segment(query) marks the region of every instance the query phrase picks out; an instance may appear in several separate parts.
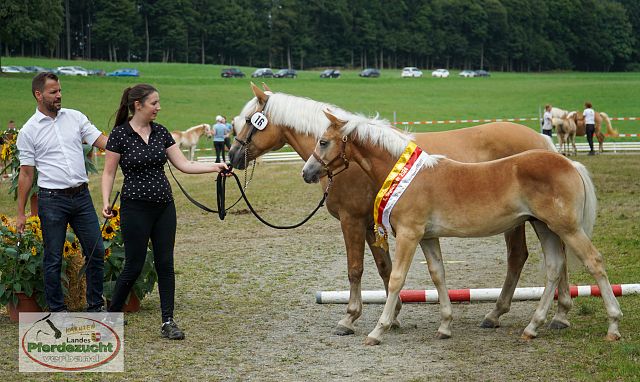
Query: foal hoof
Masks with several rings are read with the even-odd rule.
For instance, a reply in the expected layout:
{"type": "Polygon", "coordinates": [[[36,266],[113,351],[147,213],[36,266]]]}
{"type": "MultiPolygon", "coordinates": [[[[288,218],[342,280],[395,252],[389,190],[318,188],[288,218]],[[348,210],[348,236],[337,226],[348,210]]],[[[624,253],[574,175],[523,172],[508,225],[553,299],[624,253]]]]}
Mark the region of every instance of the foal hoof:
{"type": "Polygon", "coordinates": [[[334,327],[333,334],[336,335],[343,336],[352,335],[354,334],[354,330],[345,326],[341,325],[337,325],[335,329],[334,327]]]}
{"type": "Polygon", "coordinates": [[[439,332],[437,332],[435,337],[440,340],[447,339],[451,338],[451,335],[449,335],[439,332]]]}
{"type": "Polygon", "coordinates": [[[382,342],[381,341],[372,337],[367,337],[365,340],[364,344],[368,346],[373,346],[378,345],[382,342]]]}
{"type": "Polygon", "coordinates": [[[570,325],[567,323],[560,321],[554,320],[549,323],[548,328],[551,329],[556,330],[560,330],[568,328],[570,325]]]}
{"type": "Polygon", "coordinates": [[[621,336],[622,335],[616,334],[608,333],[606,337],[605,338],[606,341],[612,342],[620,340],[621,336]]]}
{"type": "Polygon", "coordinates": [[[492,321],[488,319],[485,319],[481,322],[480,327],[483,328],[488,328],[486,329],[492,328],[496,328],[500,327],[499,323],[497,322],[492,321]]]}
{"type": "Polygon", "coordinates": [[[524,341],[528,342],[537,337],[531,334],[524,333],[521,335],[521,339],[524,341]]]}

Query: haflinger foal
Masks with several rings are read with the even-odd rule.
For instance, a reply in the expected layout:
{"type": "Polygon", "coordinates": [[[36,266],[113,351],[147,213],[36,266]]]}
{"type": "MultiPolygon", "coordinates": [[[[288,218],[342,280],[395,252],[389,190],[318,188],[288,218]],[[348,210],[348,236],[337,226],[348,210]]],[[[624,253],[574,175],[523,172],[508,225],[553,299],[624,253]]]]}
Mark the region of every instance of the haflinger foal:
{"type": "Polygon", "coordinates": [[[199,140],[203,134],[208,133],[211,129],[211,125],[204,123],[191,127],[185,131],[172,131],[171,134],[174,140],[182,147],[189,149],[189,160],[193,161],[195,156],[195,152],[199,140]]]}
{"type": "Polygon", "coordinates": [[[376,227],[382,241],[389,232],[395,235],[396,247],[386,304],[375,328],[368,336],[364,344],[377,346],[393,320],[396,305],[418,243],[424,252],[430,274],[438,292],[441,309],[441,323],[437,333],[438,339],[451,337],[452,306],[447,292],[444,269],[438,237],[483,237],[499,234],[527,221],[531,222],[541,243],[545,261],[546,279],[545,289],[531,321],[521,336],[527,340],[535,338],[553,302],[555,291],[566,260],[564,247],[577,256],[596,280],[610,320],[606,340],[618,340],[620,336],[618,327],[622,314],[605,271],[602,256],[589,240],[596,217],[596,199],[594,186],[585,167],[558,154],[540,150],[533,150],[494,161],[470,164],[461,163],[424,152],[412,142],[411,137],[396,129],[372,124],[370,119],[359,116],[343,122],[327,112],[331,125],[317,143],[313,156],[308,159],[303,169],[303,178],[307,183],[317,182],[349,161],[357,162],[380,190],[372,208],[376,227]]]}

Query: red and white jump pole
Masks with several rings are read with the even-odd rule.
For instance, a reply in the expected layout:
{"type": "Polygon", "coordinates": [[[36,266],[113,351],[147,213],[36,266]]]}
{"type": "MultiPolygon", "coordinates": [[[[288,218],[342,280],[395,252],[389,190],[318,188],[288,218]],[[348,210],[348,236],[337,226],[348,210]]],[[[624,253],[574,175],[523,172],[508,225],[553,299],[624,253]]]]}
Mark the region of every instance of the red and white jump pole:
{"type": "MultiPolygon", "coordinates": [[[[501,288],[487,288],[485,289],[467,289],[449,290],[448,292],[451,302],[491,302],[496,301],[501,291],[501,288]]],[[[400,297],[403,303],[438,303],[438,292],[435,290],[401,290],[400,297]]],[[[349,297],[349,291],[320,291],[316,293],[316,302],[320,304],[344,304],[348,303],[349,297]]],[[[512,301],[539,300],[543,294],[544,287],[527,287],[523,288],[516,288],[512,301]]],[[[600,292],[599,287],[595,285],[587,286],[570,286],[570,293],[572,298],[586,296],[593,296],[600,297],[600,292]]],[[[362,297],[363,303],[382,304],[386,303],[386,294],[384,290],[379,290],[375,291],[362,291],[362,297]]],[[[635,294],[640,294],[640,284],[619,284],[611,286],[615,296],[635,294]]]]}

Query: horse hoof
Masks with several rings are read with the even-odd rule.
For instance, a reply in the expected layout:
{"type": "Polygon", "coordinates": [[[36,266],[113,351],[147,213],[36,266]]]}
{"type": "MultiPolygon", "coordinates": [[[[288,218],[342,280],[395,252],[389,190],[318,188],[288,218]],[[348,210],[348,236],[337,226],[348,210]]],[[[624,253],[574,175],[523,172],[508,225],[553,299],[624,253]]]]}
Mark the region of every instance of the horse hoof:
{"type": "Polygon", "coordinates": [[[488,319],[485,319],[481,322],[480,327],[483,328],[488,328],[486,329],[492,328],[496,328],[500,327],[499,323],[498,322],[494,322],[488,319]]]}
{"type": "Polygon", "coordinates": [[[367,337],[365,340],[364,344],[368,346],[375,346],[380,344],[381,342],[381,341],[372,337],[367,337]]]}
{"type": "Polygon", "coordinates": [[[339,325],[334,329],[333,334],[336,335],[343,336],[352,335],[354,334],[354,330],[345,326],[341,325],[339,325]]]}
{"type": "Polygon", "coordinates": [[[605,338],[606,341],[612,342],[620,340],[621,336],[618,334],[614,334],[608,333],[606,337],[605,338]]]}
{"type": "Polygon", "coordinates": [[[567,323],[560,321],[554,320],[549,323],[548,328],[551,329],[556,330],[560,330],[568,328],[570,325],[567,323]]]}
{"type": "Polygon", "coordinates": [[[447,339],[451,338],[451,335],[449,335],[439,332],[437,332],[435,337],[440,340],[447,339]]]}
{"type": "Polygon", "coordinates": [[[527,342],[528,342],[534,339],[537,336],[533,335],[524,333],[521,335],[521,339],[527,342]]]}

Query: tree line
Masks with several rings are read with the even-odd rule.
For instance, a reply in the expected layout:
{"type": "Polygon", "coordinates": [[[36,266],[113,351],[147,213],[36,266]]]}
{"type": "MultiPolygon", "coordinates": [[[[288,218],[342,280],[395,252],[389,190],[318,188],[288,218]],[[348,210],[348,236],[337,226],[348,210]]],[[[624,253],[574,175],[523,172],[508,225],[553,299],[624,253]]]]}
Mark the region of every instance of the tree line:
{"type": "Polygon", "coordinates": [[[640,70],[640,0],[229,0],[3,0],[0,4],[0,54],[7,56],[37,56],[55,58],[144,62],[179,62],[209,64],[284,67],[300,69],[324,66],[394,68],[409,66],[510,71],[573,70],[598,71],[640,70]]]}

